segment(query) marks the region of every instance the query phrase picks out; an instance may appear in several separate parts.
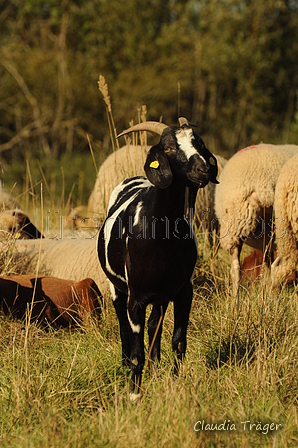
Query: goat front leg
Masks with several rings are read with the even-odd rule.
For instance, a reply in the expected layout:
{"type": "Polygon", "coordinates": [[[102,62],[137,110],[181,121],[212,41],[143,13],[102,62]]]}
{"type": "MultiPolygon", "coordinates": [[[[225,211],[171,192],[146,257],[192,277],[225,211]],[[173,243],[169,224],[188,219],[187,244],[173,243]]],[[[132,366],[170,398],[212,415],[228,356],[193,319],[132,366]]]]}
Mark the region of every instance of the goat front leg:
{"type": "Polygon", "coordinates": [[[161,305],[154,304],[148,321],[149,350],[148,356],[149,360],[148,362],[150,371],[152,374],[154,370],[154,361],[160,361],[160,346],[162,330],[162,326],[164,317],[168,304],[169,303],[165,303],[161,305]]]}
{"type": "Polygon", "coordinates": [[[179,366],[181,362],[183,362],[186,350],[186,344],[187,346],[186,337],[187,329],[191,307],[193,294],[193,288],[191,283],[184,286],[174,300],[174,329],[172,341],[172,349],[174,353],[174,373],[177,374],[179,373],[179,366]]]}
{"type": "Polygon", "coordinates": [[[127,314],[130,327],[130,346],[131,350],[130,352],[131,374],[132,372],[131,381],[131,387],[130,400],[135,403],[140,397],[141,391],[142,373],[145,361],[144,344],[144,336],[145,314],[146,309],[139,304],[134,298],[133,294],[130,293],[127,310],[127,314]]]}
{"type": "Polygon", "coordinates": [[[122,346],[122,365],[126,366],[130,366],[130,343],[129,328],[130,328],[128,320],[127,311],[127,306],[128,294],[124,293],[119,290],[110,282],[110,289],[112,297],[114,307],[117,315],[120,327],[120,334],[122,346]]]}

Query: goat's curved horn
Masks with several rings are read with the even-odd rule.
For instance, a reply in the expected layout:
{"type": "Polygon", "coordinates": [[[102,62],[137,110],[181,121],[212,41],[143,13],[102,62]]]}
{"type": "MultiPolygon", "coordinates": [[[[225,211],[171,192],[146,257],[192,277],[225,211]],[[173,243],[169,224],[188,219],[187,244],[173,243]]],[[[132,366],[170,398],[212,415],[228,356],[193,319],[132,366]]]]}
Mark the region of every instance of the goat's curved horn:
{"type": "Polygon", "coordinates": [[[161,136],[164,130],[164,129],[168,127],[166,124],[158,122],[148,121],[146,122],[140,123],[133,126],[124,131],[117,136],[117,138],[118,138],[132,132],[143,131],[147,131],[155,133],[161,136]]]}
{"type": "Polygon", "coordinates": [[[184,125],[197,127],[197,125],[193,123],[192,123],[184,117],[180,117],[178,118],[179,126],[182,127],[184,125]]]}

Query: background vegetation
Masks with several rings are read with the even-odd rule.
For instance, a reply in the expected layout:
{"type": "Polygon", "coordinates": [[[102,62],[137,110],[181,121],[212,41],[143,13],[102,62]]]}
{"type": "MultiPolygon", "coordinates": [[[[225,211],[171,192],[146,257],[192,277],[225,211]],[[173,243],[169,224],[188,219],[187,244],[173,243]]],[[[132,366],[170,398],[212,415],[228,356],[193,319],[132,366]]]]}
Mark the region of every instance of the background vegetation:
{"type": "Polygon", "coordinates": [[[161,116],[166,123],[174,124],[180,114],[198,124],[198,131],[212,151],[229,156],[242,147],[262,141],[277,143],[296,143],[298,134],[297,97],[298,69],[298,5],[294,0],[248,0],[151,0],[146,2],[138,0],[62,0],[0,0],[0,152],[3,171],[1,177],[10,189],[16,180],[21,190],[27,159],[30,163],[33,185],[41,179],[40,170],[35,161],[39,160],[45,174],[57,178],[56,184],[61,185],[61,164],[63,163],[67,193],[76,182],[72,198],[77,199],[78,170],[85,174],[82,200],[86,201],[96,175],[91,162],[86,134],[89,134],[98,163],[111,151],[105,106],[97,87],[98,75],[103,74],[109,86],[115,122],[119,132],[126,127],[131,119],[138,120],[138,110],[143,103],[147,105],[147,119],[159,120],[161,116]],[[77,156],[82,157],[83,162],[77,162],[77,156]]]}

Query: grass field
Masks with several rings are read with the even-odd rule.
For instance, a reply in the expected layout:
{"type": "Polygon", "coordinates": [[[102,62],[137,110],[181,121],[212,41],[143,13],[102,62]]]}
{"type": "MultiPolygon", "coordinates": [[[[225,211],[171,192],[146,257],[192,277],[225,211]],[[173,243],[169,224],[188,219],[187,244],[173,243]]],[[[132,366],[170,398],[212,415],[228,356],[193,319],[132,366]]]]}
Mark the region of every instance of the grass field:
{"type": "Polygon", "coordinates": [[[166,315],[162,339],[161,366],[152,378],[145,368],[142,399],[136,406],[129,401],[129,369],[121,367],[121,347],[117,320],[111,302],[106,298],[103,317],[100,323],[77,331],[46,331],[0,315],[0,446],[5,448],[38,447],[212,447],[298,447],[298,417],[297,412],[298,390],[298,325],[297,300],[293,289],[283,290],[278,297],[269,294],[266,283],[243,284],[238,302],[232,298],[229,282],[229,266],[226,254],[220,251],[214,258],[208,245],[204,244],[199,236],[199,256],[194,279],[194,298],[188,331],[188,344],[186,360],[177,378],[172,375],[171,335],[173,327],[173,311],[170,305],[166,315]]]}

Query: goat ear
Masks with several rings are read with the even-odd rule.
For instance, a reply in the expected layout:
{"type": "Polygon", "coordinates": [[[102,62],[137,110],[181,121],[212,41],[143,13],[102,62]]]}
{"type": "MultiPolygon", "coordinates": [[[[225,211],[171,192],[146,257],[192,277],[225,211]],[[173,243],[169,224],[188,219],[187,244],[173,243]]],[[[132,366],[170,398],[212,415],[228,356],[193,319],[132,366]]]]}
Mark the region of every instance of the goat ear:
{"type": "Polygon", "coordinates": [[[167,156],[160,148],[158,145],[151,147],[148,153],[146,161],[144,167],[145,172],[148,179],[152,184],[162,189],[167,188],[171,184],[173,176],[172,173],[167,156]]]}

